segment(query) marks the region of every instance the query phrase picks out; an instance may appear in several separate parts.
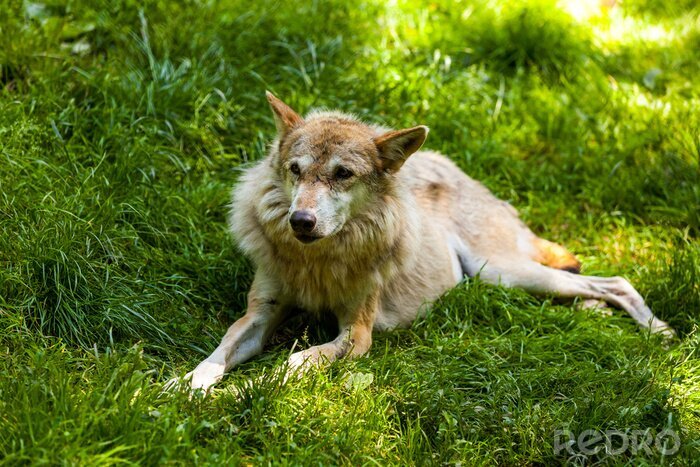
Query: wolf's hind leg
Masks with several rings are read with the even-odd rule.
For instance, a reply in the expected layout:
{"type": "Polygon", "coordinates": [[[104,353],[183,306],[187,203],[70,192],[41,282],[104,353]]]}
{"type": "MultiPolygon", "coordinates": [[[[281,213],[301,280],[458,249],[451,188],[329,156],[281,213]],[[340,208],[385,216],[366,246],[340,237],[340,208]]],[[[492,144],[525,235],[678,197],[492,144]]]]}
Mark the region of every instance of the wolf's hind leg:
{"type": "Polygon", "coordinates": [[[533,243],[535,253],[534,260],[543,265],[553,268],[580,274],[581,263],[574,255],[561,245],[549,241],[535,236],[533,243]]]}
{"type": "Polygon", "coordinates": [[[627,280],[621,277],[601,277],[580,275],[561,270],[548,267],[533,261],[518,261],[496,260],[487,263],[482,269],[480,276],[484,280],[490,283],[503,285],[508,287],[521,288],[532,293],[543,295],[549,294],[566,298],[577,298],[603,300],[609,304],[624,310],[643,328],[648,328],[653,332],[660,332],[670,337],[675,334],[667,323],[655,317],[641,296],[627,280]]]}

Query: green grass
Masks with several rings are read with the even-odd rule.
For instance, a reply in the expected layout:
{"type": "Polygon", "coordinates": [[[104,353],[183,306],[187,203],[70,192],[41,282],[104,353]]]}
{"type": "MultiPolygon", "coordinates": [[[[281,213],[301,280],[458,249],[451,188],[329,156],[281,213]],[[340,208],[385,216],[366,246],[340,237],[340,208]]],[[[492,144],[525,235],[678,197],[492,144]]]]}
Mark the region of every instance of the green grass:
{"type": "Polygon", "coordinates": [[[2,1],[0,17],[0,464],[353,464],[428,464],[545,465],[568,462],[636,465],[697,464],[700,455],[700,129],[700,11],[694,2],[626,1],[597,15],[577,20],[549,0],[498,2],[488,0],[263,2],[2,1]],[[658,315],[676,328],[680,338],[667,348],[618,311],[610,317],[472,281],[446,294],[412,329],[376,335],[369,358],[337,362],[327,370],[284,385],[268,374],[297,346],[321,340],[324,333],[300,321],[279,332],[262,356],[234,370],[208,399],[161,391],[164,380],[189,370],[215,347],[227,326],[242,314],[253,271],[227,235],[225,221],[229,191],[243,166],[262,157],[275,128],[263,95],[268,88],[302,112],[316,106],[335,107],[390,126],[430,125],[429,148],[440,150],[514,206],[539,235],[566,244],[582,259],[584,273],[628,276],[658,315]],[[667,458],[658,451],[575,457],[554,454],[554,430],[650,430],[656,434],[667,427],[680,434],[681,449],[667,458]],[[230,390],[249,379],[264,380],[236,397],[230,390]]]}

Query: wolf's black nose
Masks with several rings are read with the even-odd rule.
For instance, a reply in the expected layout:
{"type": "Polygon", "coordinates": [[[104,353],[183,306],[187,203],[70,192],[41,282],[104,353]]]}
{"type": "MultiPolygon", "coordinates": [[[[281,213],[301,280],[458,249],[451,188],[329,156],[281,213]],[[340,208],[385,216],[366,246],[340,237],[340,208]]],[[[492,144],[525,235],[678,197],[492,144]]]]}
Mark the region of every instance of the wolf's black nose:
{"type": "Polygon", "coordinates": [[[303,210],[299,210],[292,213],[290,217],[290,223],[294,231],[298,233],[310,233],[314,229],[316,222],[316,218],[311,212],[303,210]]]}

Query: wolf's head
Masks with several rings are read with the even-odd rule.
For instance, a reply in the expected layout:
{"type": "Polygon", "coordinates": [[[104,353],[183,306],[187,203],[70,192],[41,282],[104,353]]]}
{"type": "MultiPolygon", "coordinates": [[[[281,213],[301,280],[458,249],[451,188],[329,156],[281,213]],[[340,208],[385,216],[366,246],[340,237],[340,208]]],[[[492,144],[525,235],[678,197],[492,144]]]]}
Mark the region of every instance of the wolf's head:
{"type": "Polygon", "coordinates": [[[321,112],[313,113],[304,119],[283,102],[268,92],[267,97],[273,112],[278,132],[278,156],[276,168],[290,202],[288,217],[289,227],[299,241],[307,244],[340,232],[348,220],[382,195],[382,190],[389,184],[408,156],[419,149],[427,137],[428,128],[424,126],[395,131],[390,131],[367,125],[350,116],[335,112],[321,112]]]}

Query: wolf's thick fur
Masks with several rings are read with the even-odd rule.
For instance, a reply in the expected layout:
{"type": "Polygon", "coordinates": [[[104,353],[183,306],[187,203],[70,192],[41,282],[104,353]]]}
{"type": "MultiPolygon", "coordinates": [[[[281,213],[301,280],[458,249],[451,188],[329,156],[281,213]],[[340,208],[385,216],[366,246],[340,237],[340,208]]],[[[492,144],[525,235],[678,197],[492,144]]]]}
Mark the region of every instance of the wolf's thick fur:
{"type": "Polygon", "coordinates": [[[426,306],[466,276],[477,275],[490,283],[522,288],[534,293],[602,300],[625,310],[643,327],[673,335],[668,325],[654,316],[636,290],[622,277],[606,278],[578,275],[579,261],[562,247],[537,237],[520,220],[515,209],[491,194],[483,185],[464,174],[449,159],[433,151],[418,151],[427,136],[426,126],[396,131],[363,123],[348,115],[336,112],[313,112],[304,119],[268,92],[279,134],[266,158],[245,172],[234,193],[229,226],[243,252],[251,257],[257,268],[245,315],[231,326],[216,351],[187,376],[193,388],[210,388],[233,366],[259,353],[270,334],[293,307],[317,313],[332,312],[338,318],[339,334],[334,341],[292,354],[289,364],[294,369],[349,355],[362,355],[370,349],[372,330],[409,326],[426,306]]]}

